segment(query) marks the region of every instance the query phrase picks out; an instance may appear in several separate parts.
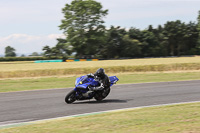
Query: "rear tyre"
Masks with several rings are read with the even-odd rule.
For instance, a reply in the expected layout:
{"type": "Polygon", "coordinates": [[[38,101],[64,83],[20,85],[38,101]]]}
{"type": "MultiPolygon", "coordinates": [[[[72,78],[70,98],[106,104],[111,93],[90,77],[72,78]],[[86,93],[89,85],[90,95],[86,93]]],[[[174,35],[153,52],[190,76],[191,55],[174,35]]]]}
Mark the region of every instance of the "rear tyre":
{"type": "Polygon", "coordinates": [[[103,99],[102,92],[96,92],[95,96],[93,97],[97,100],[95,101],[102,101],[103,99]]]}
{"type": "Polygon", "coordinates": [[[110,88],[105,88],[107,89],[104,89],[101,91],[96,92],[95,96],[93,97],[97,100],[95,101],[101,101],[108,96],[110,92],[110,88]]]}
{"type": "Polygon", "coordinates": [[[107,88],[103,90],[102,94],[103,98],[105,98],[109,95],[110,91],[110,88],[107,88]]]}
{"type": "Polygon", "coordinates": [[[76,102],[76,92],[77,91],[73,90],[71,91],[67,94],[65,98],[65,102],[69,104],[74,102],[75,100],[76,102]]]}

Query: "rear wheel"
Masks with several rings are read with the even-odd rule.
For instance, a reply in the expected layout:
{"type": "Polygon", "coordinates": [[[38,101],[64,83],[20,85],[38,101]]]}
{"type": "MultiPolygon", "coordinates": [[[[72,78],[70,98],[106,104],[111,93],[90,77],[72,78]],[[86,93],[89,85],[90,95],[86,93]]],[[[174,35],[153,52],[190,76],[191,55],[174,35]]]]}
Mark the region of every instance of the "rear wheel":
{"type": "Polygon", "coordinates": [[[76,92],[77,91],[73,90],[71,91],[67,94],[65,98],[65,102],[69,104],[74,102],[75,100],[76,102],[76,92]]]}
{"type": "Polygon", "coordinates": [[[107,88],[103,90],[102,94],[103,98],[105,98],[109,95],[110,91],[110,88],[107,88]]]}
{"type": "Polygon", "coordinates": [[[102,101],[103,100],[103,96],[101,94],[103,93],[99,92],[96,92],[95,96],[93,97],[97,100],[95,101],[102,101]]]}
{"type": "Polygon", "coordinates": [[[104,89],[101,91],[96,92],[95,96],[94,97],[97,101],[101,101],[105,98],[107,97],[110,92],[110,88],[105,88],[107,89],[104,89]]]}

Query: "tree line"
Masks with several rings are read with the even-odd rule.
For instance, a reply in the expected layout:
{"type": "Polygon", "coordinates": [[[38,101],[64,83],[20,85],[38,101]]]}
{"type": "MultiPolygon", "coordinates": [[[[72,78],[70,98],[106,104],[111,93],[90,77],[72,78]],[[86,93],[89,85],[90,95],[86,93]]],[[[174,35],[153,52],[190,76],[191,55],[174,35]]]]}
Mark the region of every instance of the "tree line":
{"type": "Polygon", "coordinates": [[[103,10],[102,4],[93,0],[73,0],[70,4],[66,4],[62,10],[65,18],[61,21],[60,30],[64,30],[63,34],[67,37],[63,39],[58,39],[58,42],[56,46],[52,48],[46,46],[43,48],[45,56],[61,56],[66,57],[75,52],[77,58],[82,58],[82,57],[91,55],[95,57],[108,59],[113,58],[125,58],[148,57],[172,56],[193,55],[200,55],[200,13],[199,11],[198,19],[197,23],[193,22],[186,23],[179,20],[173,21],[167,21],[164,25],[160,25],[155,28],[150,24],[146,29],[142,30],[132,27],[127,30],[123,27],[117,26],[116,27],[112,26],[108,29],[105,28],[103,18],[108,14],[108,10],[103,10]]]}
{"type": "Polygon", "coordinates": [[[189,55],[200,55],[200,10],[197,18],[197,22],[192,22],[186,23],[179,20],[173,21],[168,21],[163,25],[159,25],[155,28],[150,24],[146,29],[142,30],[134,27],[129,28],[128,30],[122,27],[118,26],[105,27],[103,18],[108,14],[108,10],[103,8],[100,2],[93,0],[73,0],[70,4],[66,4],[62,11],[64,17],[61,21],[59,28],[64,32],[65,38],[61,38],[57,39],[57,43],[55,47],[44,46],[43,49],[44,53],[43,56],[51,58],[52,57],[58,57],[69,58],[69,56],[73,55],[77,58],[84,58],[89,57],[109,59],[114,58],[127,58],[150,57],[178,56],[189,55]]]}
{"type": "MultiPolygon", "coordinates": [[[[15,48],[11,47],[12,46],[8,46],[6,47],[5,48],[5,57],[12,57],[16,57],[17,56],[15,48]]],[[[40,54],[36,52],[34,52],[31,54],[27,56],[33,57],[37,57],[38,56],[42,57],[44,55],[42,53],[40,54]]],[[[25,57],[24,53],[23,55],[22,53],[21,57],[25,57]]],[[[15,59],[13,58],[12,58],[11,62],[12,61],[15,59]]],[[[3,58],[2,60],[4,60],[3,58]]],[[[5,60],[6,60],[6,59],[5,58],[5,60]]]]}

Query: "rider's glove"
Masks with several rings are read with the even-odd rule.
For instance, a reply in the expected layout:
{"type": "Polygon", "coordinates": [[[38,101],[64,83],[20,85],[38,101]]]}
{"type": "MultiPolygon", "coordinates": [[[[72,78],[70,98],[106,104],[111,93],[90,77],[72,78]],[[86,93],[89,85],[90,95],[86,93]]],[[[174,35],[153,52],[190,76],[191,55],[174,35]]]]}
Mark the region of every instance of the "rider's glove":
{"type": "Polygon", "coordinates": [[[101,82],[101,85],[97,87],[94,87],[88,86],[88,89],[91,91],[97,91],[105,89],[104,88],[103,84],[101,82]]]}

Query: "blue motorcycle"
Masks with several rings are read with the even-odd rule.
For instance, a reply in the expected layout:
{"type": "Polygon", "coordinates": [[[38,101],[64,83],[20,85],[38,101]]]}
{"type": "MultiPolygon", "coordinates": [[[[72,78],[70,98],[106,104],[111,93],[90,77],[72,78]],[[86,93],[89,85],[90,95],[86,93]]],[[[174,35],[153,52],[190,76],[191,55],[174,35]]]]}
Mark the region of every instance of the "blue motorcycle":
{"type": "Polygon", "coordinates": [[[65,98],[65,102],[69,104],[72,103],[77,100],[84,100],[93,99],[93,98],[97,100],[98,101],[100,101],[107,97],[110,92],[110,88],[113,84],[117,84],[116,83],[119,79],[115,76],[111,76],[109,77],[110,81],[110,87],[104,88],[103,90],[93,91],[91,91],[87,88],[90,87],[94,87],[99,86],[99,82],[94,78],[90,77],[87,75],[79,77],[78,77],[75,82],[75,88],[67,94],[65,98]]]}

